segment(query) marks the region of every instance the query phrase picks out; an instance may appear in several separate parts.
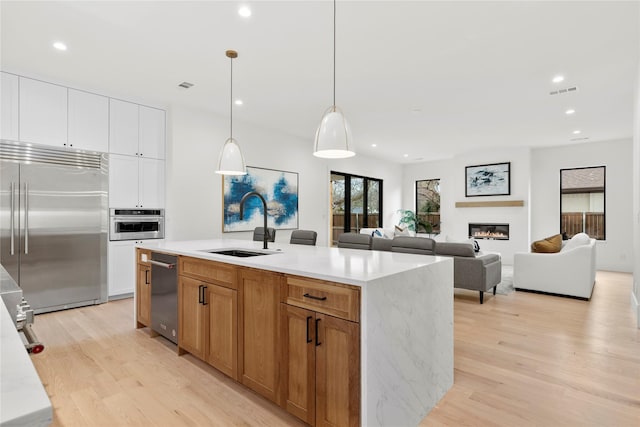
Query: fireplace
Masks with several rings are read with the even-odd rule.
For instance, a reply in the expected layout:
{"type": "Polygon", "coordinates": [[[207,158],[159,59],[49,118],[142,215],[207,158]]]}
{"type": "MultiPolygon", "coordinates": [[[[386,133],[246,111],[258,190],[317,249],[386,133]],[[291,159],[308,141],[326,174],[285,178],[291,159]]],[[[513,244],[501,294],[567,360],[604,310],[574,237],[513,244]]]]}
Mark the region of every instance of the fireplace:
{"type": "Polygon", "coordinates": [[[470,237],[475,239],[496,240],[509,240],[509,224],[484,224],[470,223],[468,227],[469,235],[470,237]]]}

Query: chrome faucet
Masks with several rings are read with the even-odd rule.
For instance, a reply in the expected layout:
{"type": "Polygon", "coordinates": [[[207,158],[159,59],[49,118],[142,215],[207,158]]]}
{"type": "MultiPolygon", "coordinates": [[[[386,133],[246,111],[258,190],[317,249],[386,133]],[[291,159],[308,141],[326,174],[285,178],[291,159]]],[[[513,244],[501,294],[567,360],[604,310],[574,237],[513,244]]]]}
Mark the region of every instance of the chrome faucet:
{"type": "Polygon", "coordinates": [[[267,204],[265,198],[255,191],[252,191],[245,194],[242,198],[240,202],[240,220],[242,220],[244,215],[244,204],[247,199],[252,196],[258,196],[262,202],[263,206],[264,225],[263,244],[263,249],[268,249],[268,244],[267,215],[267,204]]]}

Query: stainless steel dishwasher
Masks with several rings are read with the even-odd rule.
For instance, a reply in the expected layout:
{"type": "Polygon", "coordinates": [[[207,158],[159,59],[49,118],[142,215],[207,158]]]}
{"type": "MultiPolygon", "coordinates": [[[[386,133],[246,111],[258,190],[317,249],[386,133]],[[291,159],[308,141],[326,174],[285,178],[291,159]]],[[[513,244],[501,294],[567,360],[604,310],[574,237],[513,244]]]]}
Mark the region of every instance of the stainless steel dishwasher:
{"type": "Polygon", "coordinates": [[[177,317],[178,304],[177,299],[177,257],[161,253],[151,252],[151,267],[151,329],[173,342],[177,344],[177,336],[178,332],[177,317]]]}

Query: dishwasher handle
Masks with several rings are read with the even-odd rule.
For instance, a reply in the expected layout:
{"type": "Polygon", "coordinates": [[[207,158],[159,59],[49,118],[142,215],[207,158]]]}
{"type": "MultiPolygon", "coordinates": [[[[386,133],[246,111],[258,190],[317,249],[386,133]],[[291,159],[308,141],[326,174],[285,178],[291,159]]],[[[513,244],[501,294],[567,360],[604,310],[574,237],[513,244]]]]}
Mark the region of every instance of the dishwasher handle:
{"type": "Polygon", "coordinates": [[[149,260],[149,264],[150,262],[153,266],[154,265],[169,269],[174,269],[176,265],[175,263],[166,263],[158,261],[153,260],[149,260]]]}

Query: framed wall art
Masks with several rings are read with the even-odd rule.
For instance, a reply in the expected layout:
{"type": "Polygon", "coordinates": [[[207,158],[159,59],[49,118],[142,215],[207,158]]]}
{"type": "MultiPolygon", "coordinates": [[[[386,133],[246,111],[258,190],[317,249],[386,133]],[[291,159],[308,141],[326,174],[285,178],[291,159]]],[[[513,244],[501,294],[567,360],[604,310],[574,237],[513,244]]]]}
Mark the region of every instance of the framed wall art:
{"type": "Polygon", "coordinates": [[[298,173],[247,166],[247,174],[243,176],[223,176],[223,232],[250,231],[259,226],[263,226],[263,205],[259,197],[251,197],[246,200],[244,208],[244,219],[240,221],[240,201],[247,192],[255,191],[264,197],[267,203],[268,226],[277,229],[298,229],[298,173]]]}
{"type": "Polygon", "coordinates": [[[468,166],[465,169],[465,181],[466,185],[465,192],[465,197],[506,195],[510,195],[510,161],[503,163],[498,163],[482,165],[468,166]]]}

